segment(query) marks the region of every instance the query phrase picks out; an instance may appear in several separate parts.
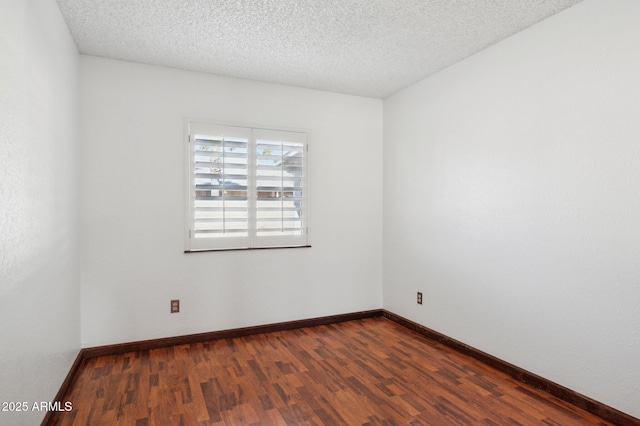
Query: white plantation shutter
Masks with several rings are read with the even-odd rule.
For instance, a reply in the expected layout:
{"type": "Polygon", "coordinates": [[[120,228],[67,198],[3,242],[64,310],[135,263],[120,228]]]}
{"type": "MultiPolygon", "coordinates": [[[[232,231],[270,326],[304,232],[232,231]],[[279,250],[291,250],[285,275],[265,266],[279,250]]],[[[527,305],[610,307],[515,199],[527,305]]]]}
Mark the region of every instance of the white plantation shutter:
{"type": "Polygon", "coordinates": [[[256,212],[256,243],[261,246],[298,245],[306,245],[306,173],[307,137],[305,133],[257,129],[252,132],[255,143],[255,150],[256,212]]]}
{"type": "Polygon", "coordinates": [[[249,178],[250,138],[251,130],[242,128],[191,123],[190,128],[190,176],[191,238],[190,249],[197,249],[239,248],[250,247],[249,178]]]}
{"type": "Polygon", "coordinates": [[[188,173],[188,224],[187,251],[245,248],[304,246],[308,244],[308,199],[307,170],[308,154],[306,133],[276,130],[256,129],[190,122],[188,126],[189,138],[188,173]]]}

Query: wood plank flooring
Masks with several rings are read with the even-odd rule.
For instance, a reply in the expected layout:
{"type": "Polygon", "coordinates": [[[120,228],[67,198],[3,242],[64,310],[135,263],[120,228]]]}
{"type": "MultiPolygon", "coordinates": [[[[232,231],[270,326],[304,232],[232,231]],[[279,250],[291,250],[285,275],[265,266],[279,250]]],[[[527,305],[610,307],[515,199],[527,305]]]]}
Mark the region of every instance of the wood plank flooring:
{"type": "Polygon", "coordinates": [[[349,322],[164,348],[85,360],[65,399],[73,404],[73,411],[56,413],[49,424],[54,425],[298,425],[522,425],[610,425],[602,419],[545,393],[530,387],[488,366],[419,335],[385,318],[379,317],[349,322]]]}

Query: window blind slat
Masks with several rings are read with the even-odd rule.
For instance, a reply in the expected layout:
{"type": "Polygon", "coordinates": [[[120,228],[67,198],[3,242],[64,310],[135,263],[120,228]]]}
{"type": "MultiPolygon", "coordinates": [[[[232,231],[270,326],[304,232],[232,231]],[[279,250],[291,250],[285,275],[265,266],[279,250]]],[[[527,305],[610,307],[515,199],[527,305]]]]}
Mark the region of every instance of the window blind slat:
{"type": "Polygon", "coordinates": [[[259,223],[264,222],[284,222],[282,221],[289,222],[302,222],[302,218],[289,217],[281,218],[283,217],[277,218],[272,218],[266,217],[264,218],[259,218],[258,221],[259,223]]]}
{"type": "Polygon", "coordinates": [[[248,200],[248,196],[197,196],[196,195],[195,200],[202,201],[214,201],[218,200],[223,201],[221,200],[230,201],[244,201],[248,200]]]}
{"type": "Polygon", "coordinates": [[[248,146],[248,142],[234,140],[224,139],[224,141],[220,139],[210,139],[195,137],[194,142],[195,145],[217,148],[227,147],[232,148],[242,148],[246,149],[248,146]]]}
{"type": "Polygon", "coordinates": [[[278,175],[268,175],[258,174],[257,178],[255,178],[259,181],[272,181],[279,182],[283,181],[288,182],[301,182],[304,180],[302,176],[292,176],[284,175],[286,176],[278,175]]]}
{"type": "Polygon", "coordinates": [[[246,218],[196,218],[195,221],[196,224],[211,223],[234,223],[232,222],[239,223],[245,223],[249,220],[246,218]]]}
{"type": "Polygon", "coordinates": [[[196,191],[203,190],[224,190],[222,189],[237,191],[242,190],[246,191],[247,190],[247,186],[235,185],[224,185],[220,184],[216,185],[206,184],[196,184],[195,187],[196,191]]]}
{"type": "Polygon", "coordinates": [[[225,206],[227,207],[195,207],[194,209],[195,213],[218,212],[224,211],[233,212],[247,212],[248,210],[247,208],[243,207],[231,207],[225,206]]]}
{"type": "Polygon", "coordinates": [[[278,192],[286,191],[290,192],[293,191],[298,192],[302,192],[302,188],[297,186],[260,186],[256,188],[259,191],[280,191],[278,192]]]}
{"type": "Polygon", "coordinates": [[[298,234],[296,235],[301,235],[303,234],[303,230],[299,228],[264,228],[258,230],[258,233],[275,233],[290,232],[294,232],[298,234]]]}
{"type": "Polygon", "coordinates": [[[262,212],[281,212],[279,211],[286,212],[299,212],[303,210],[301,208],[291,207],[259,207],[261,208],[257,208],[258,215],[262,212]]]}
{"type": "Polygon", "coordinates": [[[248,231],[241,229],[226,229],[222,230],[195,230],[195,234],[197,235],[210,234],[215,234],[236,233],[245,233],[248,231]]]}

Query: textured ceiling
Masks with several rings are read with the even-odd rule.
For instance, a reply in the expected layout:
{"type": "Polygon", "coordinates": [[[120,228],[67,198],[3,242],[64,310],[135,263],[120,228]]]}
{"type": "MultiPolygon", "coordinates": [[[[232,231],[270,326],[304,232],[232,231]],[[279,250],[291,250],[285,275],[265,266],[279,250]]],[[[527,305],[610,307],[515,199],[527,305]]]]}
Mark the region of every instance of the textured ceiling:
{"type": "Polygon", "coordinates": [[[56,0],[81,53],[124,60],[365,96],[383,98],[562,10],[581,0],[56,0]]]}

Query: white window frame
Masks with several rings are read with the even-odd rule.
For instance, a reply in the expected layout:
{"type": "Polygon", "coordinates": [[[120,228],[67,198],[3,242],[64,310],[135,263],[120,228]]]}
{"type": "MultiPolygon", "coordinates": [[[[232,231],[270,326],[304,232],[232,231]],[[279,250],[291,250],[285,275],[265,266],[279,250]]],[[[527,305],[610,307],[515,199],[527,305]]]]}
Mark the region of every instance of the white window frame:
{"type": "MultiPolygon", "coordinates": [[[[185,152],[186,213],[185,218],[185,252],[249,249],[298,247],[310,247],[309,226],[310,221],[309,184],[309,136],[307,131],[298,129],[230,124],[213,121],[193,119],[184,119],[186,137],[185,152]],[[247,235],[238,237],[226,235],[196,238],[196,188],[195,139],[198,134],[213,133],[227,131],[235,135],[243,135],[248,139],[247,160],[248,165],[247,176],[247,235]],[[295,184],[302,184],[300,206],[302,214],[295,220],[300,222],[301,231],[300,235],[283,235],[276,232],[268,234],[257,227],[259,211],[266,209],[258,206],[259,187],[258,164],[260,156],[257,152],[258,140],[274,140],[281,136],[285,143],[299,144],[303,145],[302,176],[296,177],[302,181],[295,184]]],[[[282,210],[286,210],[282,201],[282,210]]]]}

